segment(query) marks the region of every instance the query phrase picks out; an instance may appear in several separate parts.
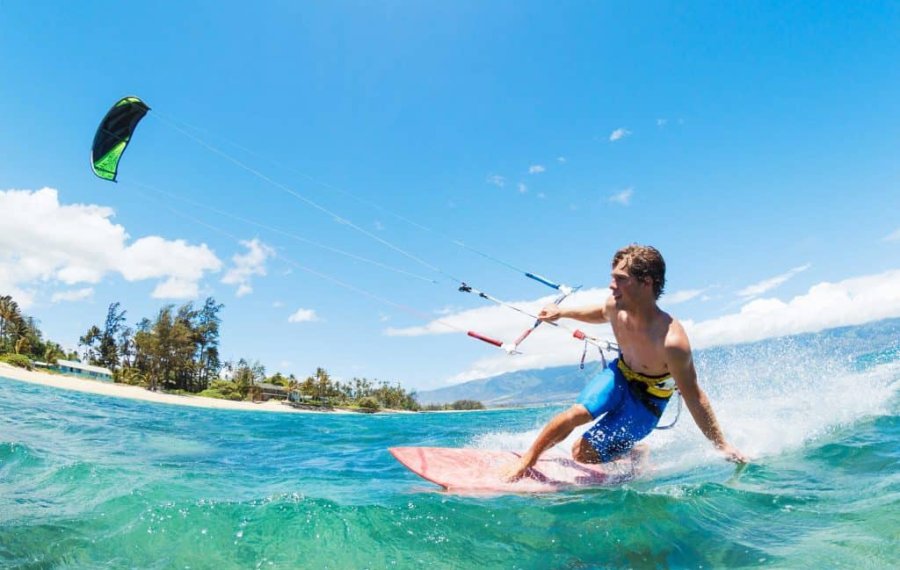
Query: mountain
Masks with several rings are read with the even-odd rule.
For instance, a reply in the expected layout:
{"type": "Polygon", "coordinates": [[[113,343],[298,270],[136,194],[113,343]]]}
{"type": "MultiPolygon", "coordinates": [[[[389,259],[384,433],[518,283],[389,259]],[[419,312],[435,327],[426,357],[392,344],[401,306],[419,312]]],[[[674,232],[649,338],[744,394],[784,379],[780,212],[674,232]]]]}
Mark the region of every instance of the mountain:
{"type": "Polygon", "coordinates": [[[594,364],[582,370],[576,365],[511,372],[488,378],[475,380],[445,388],[416,393],[418,401],[423,404],[442,404],[464,399],[477,400],[490,407],[526,405],[544,403],[559,403],[570,402],[577,396],[588,380],[598,369],[598,365],[594,364]]]}

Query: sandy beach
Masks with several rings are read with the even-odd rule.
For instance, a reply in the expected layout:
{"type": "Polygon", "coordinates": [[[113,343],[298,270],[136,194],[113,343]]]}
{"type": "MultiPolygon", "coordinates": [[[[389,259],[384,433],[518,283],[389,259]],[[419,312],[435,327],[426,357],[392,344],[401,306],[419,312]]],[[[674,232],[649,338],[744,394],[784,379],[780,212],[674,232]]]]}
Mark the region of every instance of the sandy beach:
{"type": "Polygon", "coordinates": [[[141,387],[36,371],[30,371],[0,362],[0,377],[57,388],[120,398],[125,398],[156,403],[226,410],[288,413],[354,413],[346,410],[320,411],[296,409],[274,400],[258,403],[226,400],[194,396],[187,396],[153,392],[141,387]]]}

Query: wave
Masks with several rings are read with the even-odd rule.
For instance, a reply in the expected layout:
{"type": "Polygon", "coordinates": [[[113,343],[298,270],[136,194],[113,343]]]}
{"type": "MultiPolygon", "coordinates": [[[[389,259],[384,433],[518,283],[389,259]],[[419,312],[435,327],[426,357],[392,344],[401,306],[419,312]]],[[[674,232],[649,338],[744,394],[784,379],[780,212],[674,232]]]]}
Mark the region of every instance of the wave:
{"type": "MultiPolygon", "coordinates": [[[[889,346],[872,350],[871,337],[852,329],[848,331],[835,331],[702,351],[696,358],[699,381],[709,396],[721,426],[730,441],[755,461],[763,461],[779,454],[796,451],[868,419],[892,414],[897,408],[897,395],[900,390],[900,349],[895,336],[888,338],[889,346]]],[[[696,427],[687,408],[683,406],[676,428],[664,431],[658,430],[645,440],[650,447],[654,468],[652,477],[666,479],[673,474],[687,475],[694,469],[721,465],[721,458],[696,427]]],[[[526,430],[496,429],[472,437],[466,445],[477,448],[523,451],[533,442],[545,422],[562,407],[532,410],[533,425],[526,430]]],[[[557,447],[566,454],[585,428],[579,428],[557,447]]],[[[673,400],[660,423],[666,425],[674,420],[677,404],[673,400]]],[[[893,320],[890,324],[895,331],[900,321],[893,320]]]]}

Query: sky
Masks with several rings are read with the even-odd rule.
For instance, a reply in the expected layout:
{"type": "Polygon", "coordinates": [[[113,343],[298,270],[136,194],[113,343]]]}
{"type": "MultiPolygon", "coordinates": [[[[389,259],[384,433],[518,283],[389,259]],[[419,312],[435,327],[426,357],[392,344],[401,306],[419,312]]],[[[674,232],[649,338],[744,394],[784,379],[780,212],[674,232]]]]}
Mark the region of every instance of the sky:
{"type": "MultiPolygon", "coordinates": [[[[121,302],[131,325],[168,304],[201,303],[209,295],[224,304],[221,344],[223,358],[259,360],[268,370],[305,377],[321,366],[338,378],[369,377],[424,390],[514,370],[579,363],[583,346],[568,331],[541,326],[513,357],[463,334],[467,329],[509,342],[532,323],[530,317],[457,290],[461,281],[530,313],[538,311],[556,292],[522,275],[526,270],[581,289],[564,303],[595,303],[606,298],[612,253],[627,243],[653,244],[666,257],[668,281],[660,305],[685,323],[695,349],[900,316],[900,72],[900,5],[895,2],[442,2],[33,2],[1,0],[0,22],[0,294],[10,294],[51,338],[72,349],[91,324],[102,324],[110,302],[121,302]],[[97,124],[112,104],[128,94],[140,97],[150,106],[120,164],[118,184],[93,177],[88,154],[97,124]]],[[[609,339],[609,326],[582,326],[590,334],[609,339]]]]}

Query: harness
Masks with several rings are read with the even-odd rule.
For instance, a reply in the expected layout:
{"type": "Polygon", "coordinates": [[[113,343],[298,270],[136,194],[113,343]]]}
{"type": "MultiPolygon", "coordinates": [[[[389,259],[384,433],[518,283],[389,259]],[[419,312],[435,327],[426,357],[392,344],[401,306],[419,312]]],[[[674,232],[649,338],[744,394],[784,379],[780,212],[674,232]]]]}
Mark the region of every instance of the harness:
{"type": "MultiPolygon", "coordinates": [[[[619,370],[627,380],[629,388],[632,392],[642,403],[648,409],[659,419],[663,412],[651,397],[668,400],[677,392],[676,384],[670,373],[657,376],[650,376],[636,372],[625,363],[620,354],[616,364],[619,370]]],[[[670,429],[675,426],[680,416],[681,408],[681,400],[679,392],[678,405],[675,419],[668,426],[658,426],[654,429],[663,430],[670,429]]]]}
{"type": "Polygon", "coordinates": [[[670,398],[675,392],[675,382],[670,373],[668,373],[658,376],[652,376],[646,375],[636,372],[629,367],[620,356],[617,361],[618,368],[629,382],[637,383],[642,391],[654,397],[666,399],[670,398]]]}

